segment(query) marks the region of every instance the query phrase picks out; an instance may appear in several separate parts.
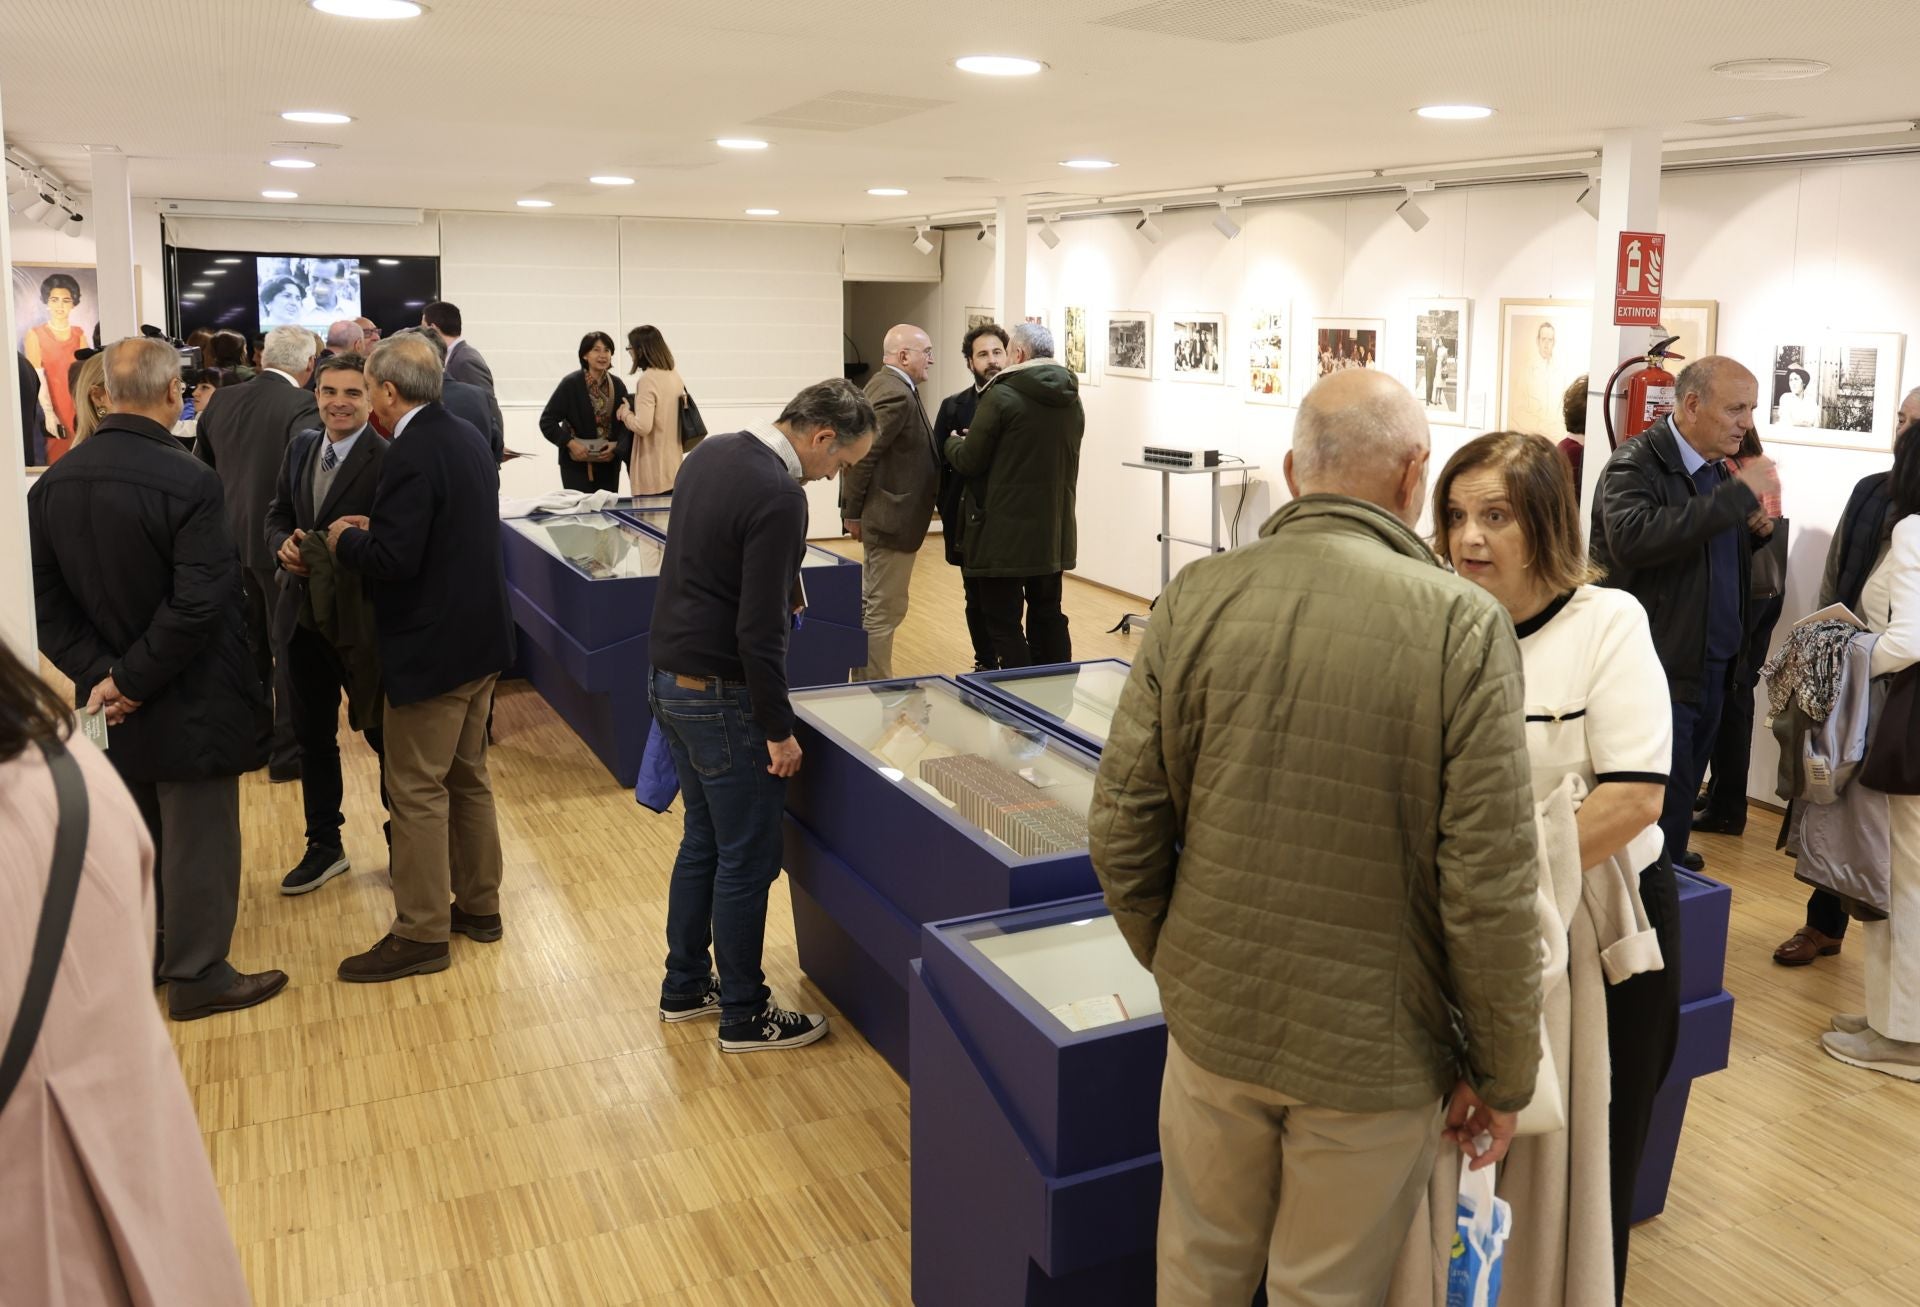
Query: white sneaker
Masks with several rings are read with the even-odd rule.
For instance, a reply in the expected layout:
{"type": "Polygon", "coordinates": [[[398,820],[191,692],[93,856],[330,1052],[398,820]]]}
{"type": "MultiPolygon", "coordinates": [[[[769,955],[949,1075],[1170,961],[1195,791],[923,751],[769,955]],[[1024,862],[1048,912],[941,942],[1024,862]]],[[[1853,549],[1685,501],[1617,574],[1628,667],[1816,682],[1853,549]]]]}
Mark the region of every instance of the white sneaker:
{"type": "Polygon", "coordinates": [[[1920,1082],[1920,1044],[1892,1040],[1868,1029],[1856,1034],[1830,1032],[1822,1036],[1822,1044],[1828,1054],[1845,1064],[1882,1073],[1911,1082],[1920,1082]]]}

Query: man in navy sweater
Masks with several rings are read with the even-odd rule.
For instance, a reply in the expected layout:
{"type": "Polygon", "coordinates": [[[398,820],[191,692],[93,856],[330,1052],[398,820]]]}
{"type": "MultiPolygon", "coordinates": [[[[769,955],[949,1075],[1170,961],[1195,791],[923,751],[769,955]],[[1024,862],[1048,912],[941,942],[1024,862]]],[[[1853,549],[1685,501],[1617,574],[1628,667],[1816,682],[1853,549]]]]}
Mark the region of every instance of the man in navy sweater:
{"type": "Polygon", "coordinates": [[[666,970],[659,1013],[665,1022],[718,1014],[723,1052],[800,1047],[826,1034],[825,1016],[787,1011],[773,1003],[761,965],[769,887],[780,870],[784,782],[801,767],[786,679],[787,643],[805,545],[808,505],[801,483],[832,478],[867,455],[875,437],[875,411],[860,391],[841,379],[811,385],[792,400],[774,423],[706,439],[678,474],[650,636],[652,712],[670,747],[684,799],[685,827],[669,890],[666,970]]]}

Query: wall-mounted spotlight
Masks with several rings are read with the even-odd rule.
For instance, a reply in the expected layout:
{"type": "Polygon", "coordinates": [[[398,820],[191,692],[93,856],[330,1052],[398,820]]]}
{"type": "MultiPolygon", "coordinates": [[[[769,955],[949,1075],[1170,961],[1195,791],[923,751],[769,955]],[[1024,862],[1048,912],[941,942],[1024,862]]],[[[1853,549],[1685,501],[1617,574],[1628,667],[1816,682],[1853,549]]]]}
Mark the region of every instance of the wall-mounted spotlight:
{"type": "Polygon", "coordinates": [[[1241,233],[1242,227],[1233,220],[1228,210],[1239,206],[1241,202],[1238,198],[1219,201],[1218,211],[1212,221],[1212,225],[1227,240],[1233,240],[1241,233]]]}
{"type": "Polygon", "coordinates": [[[928,229],[927,225],[918,225],[916,229],[916,234],[913,244],[913,248],[922,255],[930,255],[935,248],[927,235],[928,229]]]}
{"type": "Polygon", "coordinates": [[[55,230],[68,237],[80,237],[85,231],[85,216],[75,209],[60,211],[60,221],[53,224],[55,230]]]}
{"type": "Polygon", "coordinates": [[[28,202],[21,211],[23,217],[30,221],[39,222],[56,209],[55,201],[52,195],[46,191],[36,187],[28,202]]]}
{"type": "Polygon", "coordinates": [[[991,248],[997,244],[994,229],[982,219],[980,229],[976,236],[976,241],[985,243],[991,248]]]}
{"type": "Polygon", "coordinates": [[[1420,193],[1431,192],[1433,188],[1432,183],[1412,183],[1406,187],[1406,197],[1396,208],[1397,215],[1411,230],[1418,232],[1428,225],[1430,217],[1418,203],[1415,197],[1420,193]]]}
{"type": "Polygon", "coordinates": [[[1054,226],[1054,215],[1047,215],[1043,219],[1038,236],[1043,245],[1050,250],[1057,248],[1060,243],[1061,238],[1054,226]]]}
{"type": "Polygon", "coordinates": [[[1163,233],[1153,220],[1153,215],[1162,211],[1160,205],[1141,209],[1141,217],[1135,225],[1135,230],[1151,244],[1158,244],[1163,233]]]}
{"type": "Polygon", "coordinates": [[[1597,221],[1600,215],[1601,179],[1597,176],[1589,176],[1588,183],[1576,200],[1577,205],[1591,217],[1597,221]]]}

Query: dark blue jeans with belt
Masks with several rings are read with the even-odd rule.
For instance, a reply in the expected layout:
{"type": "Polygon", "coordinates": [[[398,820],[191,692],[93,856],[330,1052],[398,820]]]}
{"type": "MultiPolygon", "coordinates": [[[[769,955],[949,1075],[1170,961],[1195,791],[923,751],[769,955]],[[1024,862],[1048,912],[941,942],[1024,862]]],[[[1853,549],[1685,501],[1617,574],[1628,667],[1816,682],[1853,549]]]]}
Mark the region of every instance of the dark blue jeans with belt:
{"type": "Polygon", "coordinates": [[[721,1020],[728,1024],[757,1017],[770,1002],[762,961],[769,888],[780,871],[785,780],[772,775],[766,737],[752,715],[748,692],[742,683],[710,679],[693,688],[684,677],[655,669],[650,686],[650,706],[671,751],[681,788],[685,816],[683,840],[671,876],[666,927],[668,954],[662,999],[691,998],[706,993],[711,968],[717,968],[721,985],[721,1020]]]}

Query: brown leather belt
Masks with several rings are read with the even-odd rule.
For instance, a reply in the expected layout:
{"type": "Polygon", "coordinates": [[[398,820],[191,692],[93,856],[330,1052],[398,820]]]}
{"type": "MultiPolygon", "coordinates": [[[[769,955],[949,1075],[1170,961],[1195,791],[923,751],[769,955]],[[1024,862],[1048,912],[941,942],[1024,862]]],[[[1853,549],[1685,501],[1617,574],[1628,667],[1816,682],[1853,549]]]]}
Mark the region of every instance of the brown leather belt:
{"type": "Polygon", "coordinates": [[[684,689],[718,691],[747,688],[746,682],[729,680],[717,676],[703,677],[696,677],[670,671],[677,686],[684,689]]]}

